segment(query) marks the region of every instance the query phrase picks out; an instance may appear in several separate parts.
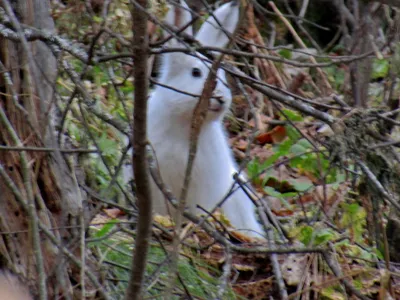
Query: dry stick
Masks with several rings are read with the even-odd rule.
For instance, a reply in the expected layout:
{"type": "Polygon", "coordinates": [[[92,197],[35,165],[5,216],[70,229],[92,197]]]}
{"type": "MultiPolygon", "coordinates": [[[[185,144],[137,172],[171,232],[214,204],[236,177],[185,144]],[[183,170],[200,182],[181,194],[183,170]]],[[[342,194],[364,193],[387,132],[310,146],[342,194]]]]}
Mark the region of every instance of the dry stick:
{"type": "MultiPolygon", "coordinates": [[[[286,26],[293,36],[299,45],[304,49],[308,48],[307,47],[298,35],[290,23],[282,14],[272,1],[269,1],[268,3],[274,11],[279,17],[286,26]]],[[[325,86],[328,91],[328,92],[333,90],[323,71],[319,68],[316,69],[322,80],[325,86]]],[[[309,58],[312,63],[317,63],[314,57],[310,56],[309,58]]]]}
{"type": "Polygon", "coordinates": [[[365,163],[358,159],[357,162],[356,160],[358,166],[359,165],[361,169],[369,180],[369,183],[373,183],[372,184],[385,199],[391,204],[399,211],[400,211],[400,206],[396,201],[396,197],[395,196],[390,194],[385,188],[375,175],[365,163]]]}
{"type": "MultiPolygon", "coordinates": [[[[246,182],[242,180],[237,172],[233,176],[236,182],[246,195],[253,203],[253,204],[264,212],[268,217],[272,224],[276,229],[280,236],[285,238],[287,239],[288,234],[286,233],[278,221],[275,217],[268,205],[263,201],[258,196],[254,190],[254,189],[248,187],[246,182]]],[[[265,226],[267,229],[271,226],[265,226]]]]}
{"type": "MultiPolygon", "coordinates": [[[[31,41],[40,40],[48,44],[56,45],[56,46],[69,53],[76,58],[80,60],[85,63],[89,62],[88,61],[88,57],[86,52],[81,48],[74,44],[70,41],[62,38],[54,34],[47,31],[43,31],[36,28],[25,25],[23,31],[22,30],[23,35],[27,41],[31,41]]],[[[0,35],[6,38],[15,41],[21,40],[18,36],[15,31],[6,26],[2,23],[0,26],[0,35]]]]}
{"type": "MultiPolygon", "coordinates": [[[[3,94],[12,98],[14,104],[19,110],[26,118],[31,130],[39,137],[40,135],[36,128],[31,123],[28,117],[29,117],[28,113],[24,108],[20,106],[18,96],[14,88],[14,85],[12,81],[11,76],[6,69],[4,65],[0,61],[0,70],[3,75],[4,80],[11,94],[12,95],[3,94]]],[[[46,152],[55,152],[60,151],[60,149],[48,148],[26,147],[0,146],[0,150],[11,151],[39,151],[43,150],[46,152]]],[[[29,209],[24,210],[30,215],[29,214],[29,209]]],[[[16,41],[21,42],[18,37],[16,41]]],[[[22,205],[26,205],[25,203],[22,205]]],[[[74,149],[71,150],[74,151],[74,149]]]]}
{"type": "MultiPolygon", "coordinates": [[[[288,300],[288,295],[283,278],[277,254],[271,254],[271,260],[274,274],[275,274],[276,279],[280,295],[280,299],[284,300],[288,300]]],[[[274,236],[273,233],[271,223],[270,223],[262,206],[260,206],[258,210],[259,210],[259,214],[262,222],[266,230],[268,245],[271,248],[275,248],[274,236]]]]}
{"type": "Polygon", "coordinates": [[[18,110],[28,119],[29,114],[23,106],[19,103],[19,99],[16,90],[15,92],[14,84],[13,82],[10,74],[6,68],[0,60],[0,71],[2,75],[3,79],[8,91],[9,91],[11,95],[3,94],[6,96],[8,96],[12,99],[13,103],[18,110]]]}
{"type": "MultiPolygon", "coordinates": [[[[271,219],[273,224],[282,236],[287,236],[283,234],[283,233],[279,223],[275,219],[272,214],[268,206],[263,200],[258,207],[258,212],[261,220],[264,226],[267,238],[268,244],[268,248],[272,249],[275,248],[274,238],[272,230],[273,230],[270,221],[271,219]],[[268,217],[266,216],[269,212],[268,217]]],[[[271,256],[271,260],[278,287],[279,287],[280,298],[284,300],[288,299],[288,294],[286,290],[279,263],[277,254],[272,252],[271,256]]],[[[244,185],[239,176],[235,175],[234,177],[238,182],[240,186],[249,198],[252,199],[255,204],[257,203],[254,196],[256,194],[252,191],[247,190],[244,185]]]]}
{"type": "MultiPolygon", "coordinates": [[[[136,6],[133,6],[131,11],[133,23],[132,25],[133,37],[133,55],[135,67],[133,71],[135,87],[134,96],[134,131],[133,142],[134,154],[132,160],[134,168],[134,177],[136,182],[138,207],[139,214],[138,218],[137,233],[132,263],[132,272],[126,294],[124,299],[131,300],[141,299],[142,287],[144,280],[152,221],[152,205],[146,155],[147,133],[146,127],[147,117],[147,106],[148,84],[147,74],[148,48],[148,43],[147,28],[148,16],[140,11],[136,6]]],[[[148,6],[148,0],[139,0],[137,1],[143,8],[148,6]]]]}
{"type": "Polygon", "coordinates": [[[223,299],[224,294],[225,294],[228,283],[229,278],[230,278],[232,267],[232,252],[228,244],[225,248],[225,254],[226,256],[223,268],[223,273],[220,278],[220,283],[218,289],[218,294],[217,299],[223,299]]]}
{"type": "Polygon", "coordinates": [[[98,153],[98,150],[94,149],[84,149],[80,148],[74,149],[69,149],[51,148],[41,147],[21,146],[8,146],[0,145],[0,151],[14,151],[19,152],[23,151],[28,152],[56,152],[58,151],[65,154],[77,154],[75,153],[83,154],[98,153]]]}

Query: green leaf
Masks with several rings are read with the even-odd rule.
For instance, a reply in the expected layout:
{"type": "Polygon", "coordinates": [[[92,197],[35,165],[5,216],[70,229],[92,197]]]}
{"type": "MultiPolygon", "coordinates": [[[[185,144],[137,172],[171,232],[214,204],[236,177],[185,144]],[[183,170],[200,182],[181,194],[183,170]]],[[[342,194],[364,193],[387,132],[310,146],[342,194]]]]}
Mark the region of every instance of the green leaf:
{"type": "Polygon", "coordinates": [[[270,196],[280,199],[282,204],[286,207],[286,208],[291,209],[291,205],[286,199],[295,197],[298,194],[296,193],[291,192],[285,193],[281,193],[273,188],[269,186],[266,186],[263,188],[266,193],[270,196]]]}
{"type": "Polygon", "coordinates": [[[292,139],[285,139],[277,148],[276,156],[277,155],[282,156],[289,154],[290,149],[293,145],[293,143],[294,143],[292,139]]]}
{"type": "Polygon", "coordinates": [[[297,144],[302,146],[305,149],[311,149],[315,148],[313,146],[307,139],[303,138],[301,139],[297,142],[297,144]]]}
{"type": "Polygon", "coordinates": [[[281,193],[277,191],[273,188],[269,186],[265,186],[264,189],[265,192],[270,196],[278,198],[282,198],[282,193],[281,193]]]}
{"type": "Polygon", "coordinates": [[[297,141],[301,136],[297,129],[290,125],[286,125],[288,126],[285,126],[286,130],[286,133],[290,140],[295,141],[297,141]]]}
{"type": "Polygon", "coordinates": [[[100,24],[101,23],[103,22],[103,18],[95,15],[94,17],[93,15],[93,21],[100,24]]]}
{"type": "Polygon", "coordinates": [[[309,182],[305,181],[298,181],[294,179],[289,179],[290,184],[298,191],[301,192],[307,191],[314,186],[312,182],[310,180],[309,182]]]}
{"type": "Polygon", "coordinates": [[[101,229],[97,231],[94,235],[95,238],[100,238],[104,236],[110,232],[115,226],[120,221],[117,219],[111,219],[113,220],[109,220],[101,229]]]}
{"type": "Polygon", "coordinates": [[[344,293],[342,293],[336,290],[332,287],[329,287],[321,289],[320,294],[321,292],[322,299],[337,300],[343,300],[348,298],[344,296],[344,293]]]}
{"type": "Polygon", "coordinates": [[[104,132],[101,137],[98,141],[98,144],[100,149],[105,156],[109,155],[110,156],[116,155],[118,152],[118,145],[115,141],[108,138],[106,133],[104,132]]]}
{"type": "Polygon", "coordinates": [[[285,115],[289,120],[297,122],[302,121],[305,119],[297,112],[292,110],[286,109],[281,110],[283,111],[285,115]]]}
{"type": "Polygon", "coordinates": [[[313,227],[309,226],[305,226],[303,227],[302,227],[299,233],[299,239],[304,245],[308,246],[312,240],[313,235],[314,231],[313,227]]]}
{"type": "Polygon", "coordinates": [[[340,90],[344,83],[346,74],[345,70],[336,66],[332,66],[324,69],[327,73],[328,75],[329,81],[333,83],[336,90],[340,90]]]}
{"type": "Polygon", "coordinates": [[[247,173],[249,177],[253,180],[258,180],[258,177],[260,173],[262,170],[262,166],[259,161],[258,158],[254,158],[256,159],[252,159],[247,165],[247,173]]]}
{"type": "Polygon", "coordinates": [[[383,78],[387,76],[389,71],[389,61],[385,59],[374,59],[372,66],[372,79],[376,79],[383,78]]]}
{"type": "Polygon", "coordinates": [[[357,241],[363,241],[363,236],[364,228],[366,225],[366,210],[357,203],[343,203],[343,210],[344,212],[341,219],[341,224],[343,228],[347,228],[351,232],[352,232],[354,236],[357,241]]]}
{"type": "Polygon", "coordinates": [[[317,232],[316,234],[314,244],[315,242],[315,246],[318,246],[323,244],[336,238],[336,235],[334,231],[329,228],[325,228],[317,232]]]}
{"type": "Polygon", "coordinates": [[[288,49],[280,49],[278,52],[278,54],[284,58],[289,59],[291,59],[292,55],[292,51],[288,49]]]}
{"type": "Polygon", "coordinates": [[[293,154],[298,155],[303,153],[306,154],[304,153],[308,150],[307,149],[303,147],[304,146],[297,144],[295,144],[290,148],[290,152],[293,154]]]}

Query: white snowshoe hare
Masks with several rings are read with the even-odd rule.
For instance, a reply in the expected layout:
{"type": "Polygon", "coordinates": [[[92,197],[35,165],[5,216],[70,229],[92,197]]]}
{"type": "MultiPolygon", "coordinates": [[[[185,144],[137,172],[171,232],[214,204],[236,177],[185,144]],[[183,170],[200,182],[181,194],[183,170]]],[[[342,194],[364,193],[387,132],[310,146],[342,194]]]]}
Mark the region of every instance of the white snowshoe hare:
{"type": "MultiPolygon", "coordinates": [[[[157,85],[148,102],[148,138],[154,148],[162,180],[178,200],[182,189],[188,157],[191,122],[194,109],[202,92],[211,64],[203,61],[205,57],[197,52],[195,56],[178,52],[162,54],[161,75],[158,82],[173,89],[157,85]]],[[[229,109],[232,99],[231,93],[226,83],[225,71],[219,69],[217,73],[217,84],[210,101],[206,119],[201,129],[196,157],[194,162],[187,200],[188,207],[191,213],[205,213],[195,207],[199,205],[208,211],[212,211],[215,207],[227,194],[234,183],[233,175],[236,171],[236,167],[221,120],[229,109]]],[[[211,16],[202,26],[195,37],[203,46],[225,47],[229,39],[217,24],[222,25],[227,32],[232,33],[237,25],[239,17],[239,5],[232,2],[223,5],[213,13],[219,23],[211,16]]],[[[241,230],[246,230],[246,234],[257,237],[263,237],[263,231],[256,218],[255,207],[240,187],[222,204],[222,211],[236,229],[241,230]]],[[[169,9],[166,19],[167,23],[181,28],[191,22],[191,15],[185,3],[181,0],[179,18],[175,18],[176,8],[169,9]]],[[[167,201],[151,178],[151,190],[154,203],[154,212],[161,214],[167,214],[167,201]]],[[[173,38],[168,43],[168,47],[185,47],[173,38]]],[[[185,33],[192,35],[192,27],[185,28],[185,33]]]]}

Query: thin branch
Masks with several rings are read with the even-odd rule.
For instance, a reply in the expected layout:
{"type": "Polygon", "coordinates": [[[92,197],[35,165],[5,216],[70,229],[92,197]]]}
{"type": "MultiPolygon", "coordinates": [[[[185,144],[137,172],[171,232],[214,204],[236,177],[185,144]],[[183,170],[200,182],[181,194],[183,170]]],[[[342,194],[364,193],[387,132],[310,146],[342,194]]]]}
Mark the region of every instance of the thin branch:
{"type": "MultiPolygon", "coordinates": [[[[133,39],[133,56],[135,65],[133,70],[135,87],[134,94],[134,132],[133,141],[134,153],[132,161],[134,168],[134,174],[136,182],[138,207],[139,213],[137,229],[137,234],[133,256],[132,265],[132,272],[125,298],[128,300],[142,299],[142,292],[150,238],[152,221],[152,205],[148,172],[148,165],[146,157],[147,133],[146,127],[147,117],[147,106],[148,84],[147,74],[148,50],[148,43],[147,26],[148,18],[147,14],[143,13],[135,6],[131,10],[133,25],[132,23],[133,39]]],[[[143,8],[148,6],[148,0],[137,0],[143,8]]]]}
{"type": "Polygon", "coordinates": [[[320,111],[307,104],[301,103],[292,96],[286,95],[267,86],[263,83],[248,76],[239,70],[235,70],[223,68],[228,72],[234,76],[238,77],[245,83],[254,89],[268,97],[272,100],[277,101],[301,112],[314,117],[331,125],[336,122],[336,118],[326,113],[320,111]]]}
{"type": "Polygon", "coordinates": [[[23,151],[36,152],[60,152],[66,154],[78,154],[76,153],[83,154],[98,153],[98,150],[94,149],[93,150],[89,149],[79,149],[81,148],[73,149],[64,149],[56,148],[38,147],[20,146],[22,147],[14,146],[8,146],[0,145],[0,151],[14,151],[19,152],[23,151]]]}
{"type": "Polygon", "coordinates": [[[360,160],[357,160],[357,163],[360,167],[368,179],[368,182],[372,183],[373,185],[384,198],[390,203],[399,211],[400,211],[400,206],[398,202],[396,200],[397,197],[394,196],[389,194],[389,193],[381,183],[375,175],[365,163],[360,160]]]}
{"type": "Polygon", "coordinates": [[[218,298],[216,299],[224,299],[224,294],[225,294],[228,283],[229,278],[230,278],[232,267],[232,254],[231,250],[229,246],[228,246],[226,247],[225,248],[225,254],[226,256],[223,268],[223,273],[220,278],[220,283],[218,289],[218,298]]]}
{"type": "MultiPolygon", "coordinates": [[[[288,298],[288,294],[285,285],[277,254],[271,254],[271,260],[274,274],[275,274],[277,284],[280,295],[280,299],[285,300],[289,299],[288,298]]],[[[275,246],[273,230],[271,225],[262,207],[263,206],[260,206],[259,211],[260,217],[263,224],[266,230],[268,245],[270,248],[274,248],[275,246]]]]}

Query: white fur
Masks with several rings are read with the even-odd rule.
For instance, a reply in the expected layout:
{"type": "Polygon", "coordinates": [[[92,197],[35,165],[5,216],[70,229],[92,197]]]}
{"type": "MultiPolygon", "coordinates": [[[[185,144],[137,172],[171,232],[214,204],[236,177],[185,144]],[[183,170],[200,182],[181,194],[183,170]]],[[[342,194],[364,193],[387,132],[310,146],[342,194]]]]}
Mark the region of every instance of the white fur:
{"type": "Polygon", "coordinates": [[[216,10],[213,14],[202,26],[197,33],[196,38],[203,46],[224,46],[229,42],[229,38],[225,32],[219,28],[219,24],[223,25],[224,29],[229,33],[232,34],[238,22],[239,18],[239,4],[233,4],[232,2],[221,6],[216,10]]]}
{"type": "MultiPolygon", "coordinates": [[[[192,213],[202,213],[195,208],[198,204],[210,212],[224,198],[231,188],[234,182],[232,175],[236,172],[236,166],[221,122],[231,103],[231,93],[226,84],[225,72],[220,69],[217,74],[218,79],[214,95],[223,98],[223,105],[214,99],[210,99],[210,108],[220,108],[219,111],[209,110],[199,137],[197,153],[194,163],[187,201],[189,209],[192,213]]],[[[148,102],[148,137],[155,151],[162,179],[177,198],[179,198],[183,183],[188,158],[190,129],[193,112],[199,97],[192,97],[157,85],[148,102]]],[[[201,60],[202,56],[197,53],[197,57],[181,53],[169,53],[163,55],[160,83],[194,95],[201,95],[205,81],[209,72],[210,64],[201,60]],[[193,77],[191,72],[194,67],[199,68],[203,74],[201,78],[193,77]]],[[[222,207],[223,212],[237,229],[247,230],[249,235],[260,237],[263,231],[256,218],[254,205],[242,190],[238,189],[233,195],[228,198],[222,207]]],[[[220,47],[224,47],[228,40],[213,20],[212,22],[205,22],[197,37],[202,44],[220,47]]],[[[227,31],[232,33],[238,21],[238,7],[228,3],[216,10],[214,14],[227,31]]],[[[152,196],[154,203],[154,211],[161,214],[167,214],[166,200],[152,180],[152,196]]],[[[167,22],[174,24],[174,10],[170,10],[167,16],[167,22]]],[[[180,24],[185,25],[188,21],[189,16],[185,12],[184,17],[180,24]]],[[[177,40],[172,40],[169,44],[176,47],[177,40]]]]}
{"type": "MultiPolygon", "coordinates": [[[[174,7],[170,7],[165,18],[165,22],[170,25],[174,25],[176,27],[180,29],[181,28],[188,24],[191,20],[192,19],[189,7],[188,6],[184,1],[180,1],[179,5],[184,8],[177,7],[179,6],[174,7]],[[179,9],[179,17],[176,17],[176,13],[175,9],[179,9]]],[[[188,26],[184,31],[186,34],[193,35],[193,30],[191,26],[188,26]]]]}

